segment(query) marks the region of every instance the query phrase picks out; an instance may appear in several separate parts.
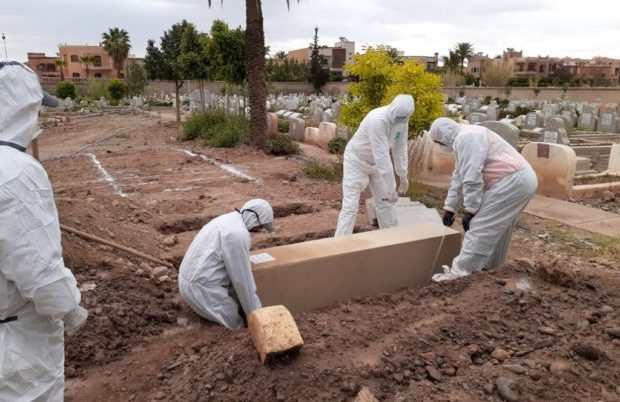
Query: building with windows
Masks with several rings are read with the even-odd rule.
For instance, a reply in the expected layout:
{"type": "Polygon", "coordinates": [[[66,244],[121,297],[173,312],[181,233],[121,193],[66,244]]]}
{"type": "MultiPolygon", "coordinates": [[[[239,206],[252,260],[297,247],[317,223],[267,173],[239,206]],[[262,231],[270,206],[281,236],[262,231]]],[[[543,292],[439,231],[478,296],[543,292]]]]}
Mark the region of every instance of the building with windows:
{"type": "MultiPolygon", "coordinates": [[[[334,47],[322,46],[319,47],[319,53],[326,67],[332,72],[343,73],[345,64],[353,60],[355,52],[355,42],[349,41],[344,37],[340,37],[340,41],[336,43],[334,47]]],[[[311,50],[309,47],[290,51],[289,50],[287,58],[302,63],[309,63],[311,56],[311,50]]]]}
{"type": "MultiPolygon", "coordinates": [[[[112,58],[106,52],[102,46],[96,45],[73,45],[61,44],[58,48],[58,52],[56,56],[47,56],[43,53],[28,53],[28,66],[37,73],[42,81],[58,80],[62,77],[67,80],[79,81],[89,78],[95,78],[108,79],[117,77],[117,72],[114,67],[112,58]],[[87,65],[83,63],[81,58],[85,56],[93,56],[93,61],[87,65]],[[55,64],[57,59],[61,59],[65,62],[62,68],[55,64]]],[[[126,60],[119,74],[121,79],[126,75],[128,60],[126,60]]]]}
{"type": "Polygon", "coordinates": [[[438,68],[439,56],[437,52],[432,56],[416,56],[418,55],[409,56],[403,55],[399,57],[401,61],[408,60],[415,60],[424,67],[426,71],[436,71],[438,68]]]}
{"type": "Polygon", "coordinates": [[[60,69],[56,64],[57,56],[48,56],[44,53],[34,52],[28,52],[27,55],[28,59],[27,64],[29,68],[36,72],[41,80],[50,80],[60,79],[61,76],[60,69]]]}

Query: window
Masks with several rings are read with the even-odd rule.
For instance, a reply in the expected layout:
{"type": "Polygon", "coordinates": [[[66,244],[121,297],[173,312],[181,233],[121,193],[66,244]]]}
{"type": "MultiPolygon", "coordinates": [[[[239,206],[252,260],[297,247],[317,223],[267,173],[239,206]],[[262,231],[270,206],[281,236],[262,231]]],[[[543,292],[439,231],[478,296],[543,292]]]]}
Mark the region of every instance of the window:
{"type": "Polygon", "coordinates": [[[539,67],[539,71],[540,73],[544,73],[544,65],[540,65],[539,67]]]}
{"type": "Polygon", "coordinates": [[[96,78],[102,78],[102,74],[100,73],[95,73],[94,76],[96,78]]]}
{"type": "Polygon", "coordinates": [[[94,64],[93,62],[94,67],[102,67],[101,56],[96,55],[98,56],[94,56],[94,64]]]}
{"type": "Polygon", "coordinates": [[[37,65],[37,70],[42,71],[46,70],[45,69],[45,64],[43,63],[41,63],[37,65]]]}
{"type": "Polygon", "coordinates": [[[55,64],[51,63],[48,63],[46,66],[46,71],[49,72],[56,72],[56,68],[55,64]]]}
{"type": "Polygon", "coordinates": [[[528,63],[527,67],[527,71],[536,71],[536,63],[528,63]]]}
{"type": "Polygon", "coordinates": [[[77,55],[71,55],[70,59],[72,63],[73,62],[79,62],[79,59],[77,55]]]}
{"type": "Polygon", "coordinates": [[[74,78],[79,78],[80,76],[80,74],[78,73],[73,73],[72,76],[74,78]]]}

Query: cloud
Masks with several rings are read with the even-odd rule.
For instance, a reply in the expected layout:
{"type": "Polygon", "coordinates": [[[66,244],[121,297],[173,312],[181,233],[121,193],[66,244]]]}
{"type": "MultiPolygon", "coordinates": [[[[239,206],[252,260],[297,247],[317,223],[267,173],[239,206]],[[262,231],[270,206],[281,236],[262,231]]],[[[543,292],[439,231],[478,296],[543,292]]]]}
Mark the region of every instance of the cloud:
{"type": "MultiPolygon", "coordinates": [[[[339,0],[291,0],[289,10],[284,0],[262,0],[266,41],[273,52],[305,47],[311,42],[315,25],[319,27],[320,43],[332,45],[340,35],[355,41],[359,50],[363,44],[389,44],[409,54],[444,54],[458,42],[471,42],[476,50],[494,56],[507,47],[523,50],[525,55],[540,55],[587,57],[598,55],[620,58],[620,50],[616,42],[620,28],[617,22],[620,6],[618,0],[591,0],[586,3],[575,0],[525,0],[505,2],[494,0],[473,0],[457,2],[453,0],[339,0]]],[[[81,0],[22,0],[4,1],[0,9],[0,30],[7,35],[7,49],[11,59],[25,60],[27,51],[40,51],[55,55],[58,43],[94,44],[100,41],[101,33],[114,26],[128,30],[132,41],[132,53],[142,57],[148,39],[158,39],[171,25],[184,19],[196,24],[199,30],[208,31],[214,19],[222,19],[233,27],[246,25],[244,2],[236,0],[213,1],[210,9],[206,0],[109,0],[105,2],[90,2],[86,7],[81,0]]]]}

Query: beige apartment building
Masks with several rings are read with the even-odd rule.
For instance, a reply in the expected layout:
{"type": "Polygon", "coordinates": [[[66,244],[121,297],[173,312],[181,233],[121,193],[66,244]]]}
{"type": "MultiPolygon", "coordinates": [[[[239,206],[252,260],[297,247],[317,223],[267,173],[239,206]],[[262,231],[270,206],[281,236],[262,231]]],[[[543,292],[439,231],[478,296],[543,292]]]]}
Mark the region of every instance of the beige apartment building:
{"type": "MultiPolygon", "coordinates": [[[[47,56],[43,53],[28,53],[28,64],[30,68],[37,73],[42,81],[59,80],[62,76],[67,80],[81,81],[89,78],[108,79],[117,77],[117,72],[114,67],[112,58],[106,52],[102,46],[96,45],[73,45],[61,44],[59,46],[57,56],[47,56]],[[94,60],[92,64],[86,65],[79,60],[84,56],[94,56],[94,60]],[[62,68],[62,75],[59,67],[54,62],[58,59],[65,60],[65,64],[62,68]]],[[[127,65],[127,60],[120,71],[120,79],[125,76],[127,65]]]]}

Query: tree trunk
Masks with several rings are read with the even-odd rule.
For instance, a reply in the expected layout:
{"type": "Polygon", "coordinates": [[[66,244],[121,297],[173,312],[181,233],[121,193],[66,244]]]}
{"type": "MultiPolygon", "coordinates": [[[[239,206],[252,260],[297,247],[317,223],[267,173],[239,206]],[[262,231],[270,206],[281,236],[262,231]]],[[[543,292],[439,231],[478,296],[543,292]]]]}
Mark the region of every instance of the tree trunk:
{"type": "Polygon", "coordinates": [[[248,80],[250,112],[250,138],[252,143],[256,146],[264,149],[267,144],[266,99],[265,64],[265,52],[263,22],[261,0],[246,0],[246,30],[245,35],[246,43],[245,52],[247,80],[248,80]]]}
{"type": "Polygon", "coordinates": [[[182,84],[179,84],[179,80],[175,80],[175,86],[176,114],[176,118],[177,126],[178,130],[181,130],[181,113],[180,96],[179,91],[180,93],[180,88],[182,84]]]}

